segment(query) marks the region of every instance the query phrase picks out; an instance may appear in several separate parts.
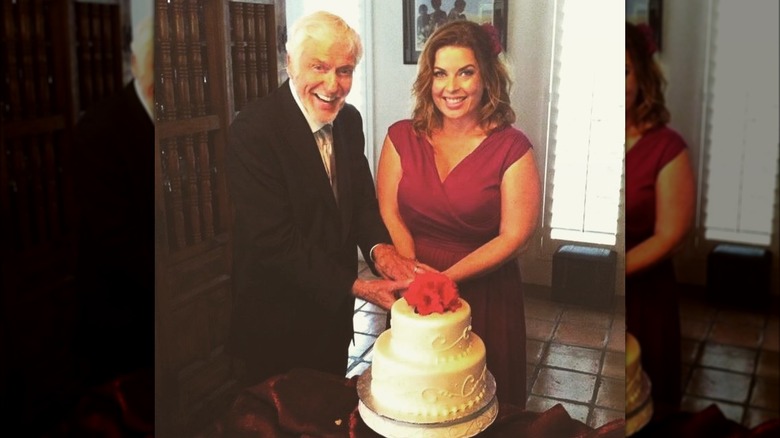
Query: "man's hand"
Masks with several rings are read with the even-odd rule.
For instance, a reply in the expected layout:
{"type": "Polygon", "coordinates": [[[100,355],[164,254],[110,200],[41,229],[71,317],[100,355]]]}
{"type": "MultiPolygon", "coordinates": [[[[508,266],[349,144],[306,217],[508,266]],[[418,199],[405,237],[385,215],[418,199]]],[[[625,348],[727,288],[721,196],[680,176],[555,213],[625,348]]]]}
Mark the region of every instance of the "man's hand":
{"type": "Polygon", "coordinates": [[[412,280],[368,280],[358,279],[353,283],[352,290],[353,295],[367,301],[379,306],[386,310],[390,310],[391,307],[399,297],[400,292],[405,290],[409,285],[412,280]]]}
{"type": "Polygon", "coordinates": [[[397,252],[394,246],[387,244],[380,244],[373,250],[373,256],[375,265],[380,274],[385,278],[393,280],[401,280],[412,279],[417,273],[435,271],[433,268],[402,256],[397,252]]]}

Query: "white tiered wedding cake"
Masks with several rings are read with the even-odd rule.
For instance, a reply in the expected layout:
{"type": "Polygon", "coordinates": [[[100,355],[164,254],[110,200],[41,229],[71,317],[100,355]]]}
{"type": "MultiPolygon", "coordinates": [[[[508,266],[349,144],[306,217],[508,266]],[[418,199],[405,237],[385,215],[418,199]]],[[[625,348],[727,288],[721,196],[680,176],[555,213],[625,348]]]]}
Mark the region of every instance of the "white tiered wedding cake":
{"type": "Polygon", "coordinates": [[[497,402],[495,398],[495,381],[486,367],[485,346],[481,338],[471,331],[471,310],[469,304],[458,297],[454,283],[440,274],[422,274],[413,282],[404,298],[399,299],[391,308],[391,327],[379,336],[374,346],[372,365],[359,381],[360,413],[367,425],[386,436],[413,436],[423,428],[427,437],[437,430],[441,431],[441,436],[472,436],[485,428],[494,420],[497,413],[497,402]],[[442,302],[431,305],[432,300],[442,302]]]}

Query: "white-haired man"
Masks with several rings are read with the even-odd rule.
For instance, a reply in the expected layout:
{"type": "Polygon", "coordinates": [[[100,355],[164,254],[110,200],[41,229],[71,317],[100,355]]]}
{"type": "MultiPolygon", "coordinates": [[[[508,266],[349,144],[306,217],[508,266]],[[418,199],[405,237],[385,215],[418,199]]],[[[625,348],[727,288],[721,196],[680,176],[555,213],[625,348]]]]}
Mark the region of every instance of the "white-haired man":
{"type": "Polygon", "coordinates": [[[290,79],[271,94],[245,107],[231,125],[227,158],[227,177],[235,211],[233,272],[234,306],[227,350],[246,362],[246,383],[257,382],[295,367],[305,367],[345,375],[348,343],[351,337],[355,295],[388,309],[396,299],[395,293],[407,286],[414,267],[413,261],[399,257],[379,216],[373,181],[365,156],[361,114],[345,100],[351,88],[354,69],[363,54],[359,35],[340,18],[324,11],[302,17],[291,28],[287,45],[287,67],[290,79]],[[369,281],[357,278],[357,245],[385,279],[369,281]]]}

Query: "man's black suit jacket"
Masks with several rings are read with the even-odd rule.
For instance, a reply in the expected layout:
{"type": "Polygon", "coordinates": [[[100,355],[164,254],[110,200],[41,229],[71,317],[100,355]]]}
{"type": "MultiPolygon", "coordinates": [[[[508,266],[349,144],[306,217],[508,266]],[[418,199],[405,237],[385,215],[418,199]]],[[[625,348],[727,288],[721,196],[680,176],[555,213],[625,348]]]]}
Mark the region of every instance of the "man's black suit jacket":
{"type": "Polygon", "coordinates": [[[344,374],[347,346],[352,334],[352,319],[354,304],[351,287],[357,276],[357,245],[366,257],[372,245],[390,240],[379,214],[372,176],[365,155],[361,116],[353,106],[346,104],[332,124],[338,193],[338,203],[334,197],[316,142],[305,117],[293,98],[289,82],[285,82],[281,87],[262,99],[246,106],[232,123],[226,161],[230,195],[235,209],[233,274],[234,304],[228,346],[229,351],[256,366],[268,367],[268,374],[285,371],[296,365],[344,374]]]}

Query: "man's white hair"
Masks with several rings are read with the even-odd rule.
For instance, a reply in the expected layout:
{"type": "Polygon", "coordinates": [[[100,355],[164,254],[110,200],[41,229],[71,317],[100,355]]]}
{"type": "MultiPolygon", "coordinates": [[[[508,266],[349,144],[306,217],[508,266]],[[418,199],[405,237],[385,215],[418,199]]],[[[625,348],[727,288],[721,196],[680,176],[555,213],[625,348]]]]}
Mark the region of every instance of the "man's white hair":
{"type": "Polygon", "coordinates": [[[320,39],[327,35],[335,35],[339,37],[341,41],[345,42],[350,46],[350,50],[355,58],[355,64],[359,63],[363,53],[363,47],[360,37],[356,31],[352,28],[340,17],[334,14],[324,11],[318,11],[297,20],[290,28],[288,39],[286,43],[286,48],[290,62],[295,63],[294,67],[297,67],[297,63],[301,57],[305,43],[310,39],[320,39]]]}

